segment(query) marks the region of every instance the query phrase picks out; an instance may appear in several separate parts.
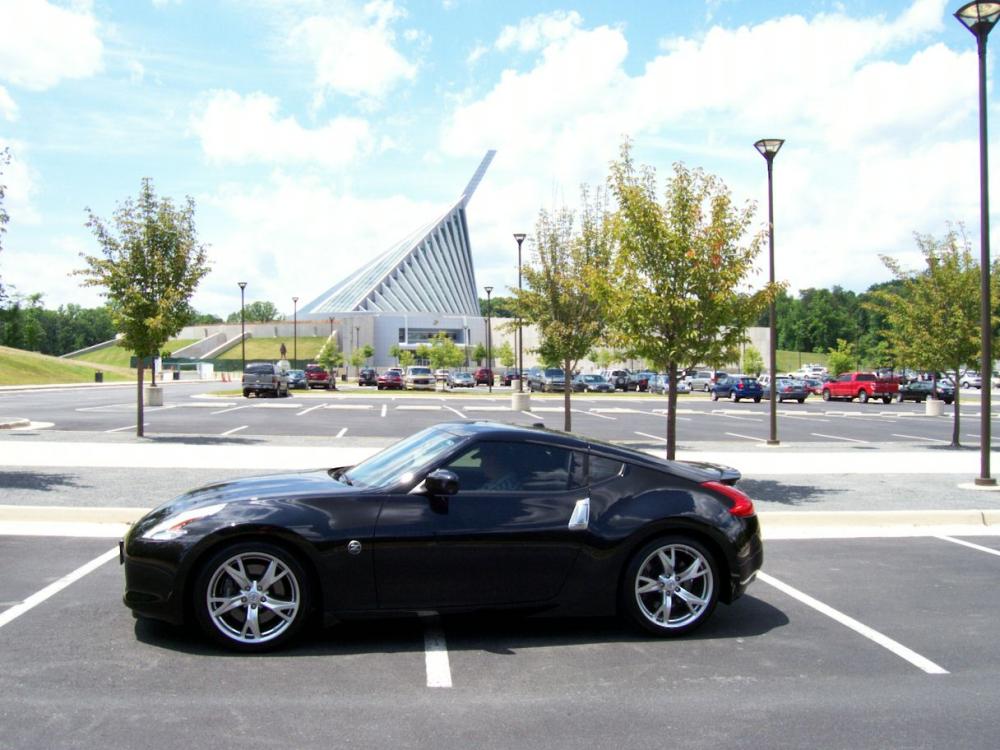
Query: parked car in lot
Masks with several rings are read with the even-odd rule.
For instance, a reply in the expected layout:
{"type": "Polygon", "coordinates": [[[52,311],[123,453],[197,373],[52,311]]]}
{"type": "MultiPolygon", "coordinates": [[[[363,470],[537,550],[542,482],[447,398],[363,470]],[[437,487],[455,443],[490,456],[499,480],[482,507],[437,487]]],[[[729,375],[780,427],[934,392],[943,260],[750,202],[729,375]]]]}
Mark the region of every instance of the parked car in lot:
{"type": "Polygon", "coordinates": [[[323,366],[316,364],[308,364],[305,369],[307,379],[309,388],[329,388],[331,381],[330,375],[323,366]]]}
{"type": "Polygon", "coordinates": [[[572,383],[572,389],[576,392],[598,392],[609,393],[614,392],[614,388],[603,375],[597,374],[581,374],[574,376],[572,383]]]}
{"type": "Polygon", "coordinates": [[[405,390],[434,390],[435,384],[435,378],[430,368],[425,366],[408,366],[405,371],[403,377],[403,382],[405,390]]]}
{"type": "MultiPolygon", "coordinates": [[[[667,395],[669,392],[669,373],[659,373],[652,377],[649,382],[648,391],[655,394],[667,395]]],[[[691,392],[690,385],[683,379],[678,378],[677,385],[677,394],[686,394],[691,392]]]]}
{"type": "Polygon", "coordinates": [[[398,368],[391,368],[377,376],[377,390],[402,390],[404,386],[402,369],[398,368]]]}
{"type": "MultiPolygon", "coordinates": [[[[794,400],[801,404],[805,402],[811,391],[804,380],[787,378],[776,378],[776,396],[779,403],[789,400],[794,400]]],[[[770,395],[769,388],[764,388],[764,397],[769,399],[770,395]]]]}
{"type": "Polygon", "coordinates": [[[289,389],[308,389],[308,380],[304,370],[298,369],[293,369],[287,371],[289,383],[289,389]]]}
{"type": "Polygon", "coordinates": [[[629,376],[629,370],[625,369],[609,369],[600,373],[605,377],[615,390],[626,390],[629,376]]]}
{"type": "Polygon", "coordinates": [[[763,396],[763,390],[756,378],[747,375],[729,374],[724,374],[711,386],[711,400],[716,401],[720,398],[728,398],[734,402],[738,402],[743,399],[753,399],[754,402],[759,403],[763,396]]]}
{"type": "Polygon", "coordinates": [[[224,647],[251,654],[288,645],[310,621],[326,624],[357,617],[408,615],[416,611],[501,609],[584,615],[621,614],[650,636],[680,636],[707,622],[719,602],[730,604],[743,594],[763,564],[763,547],[753,501],[734,485],[740,474],[725,467],[669,461],[617,446],[552,431],[483,422],[440,423],[407,437],[360,464],[317,471],[240,478],[195,489],[156,507],[130,527],[118,550],[124,571],[124,603],[137,616],[200,627],[205,636],[224,647]]]}
{"type": "Polygon", "coordinates": [[[476,384],[472,374],[465,372],[451,372],[449,375],[448,386],[454,388],[464,387],[473,388],[476,384]]]}
{"type": "Polygon", "coordinates": [[[721,376],[726,375],[726,373],[718,371],[696,370],[686,375],[685,380],[693,391],[698,391],[711,392],[712,387],[721,376]]]}
{"type": "Polygon", "coordinates": [[[373,368],[363,368],[359,371],[358,384],[360,386],[377,386],[378,382],[378,372],[373,368]]]}
{"type": "Polygon", "coordinates": [[[492,386],[496,384],[495,375],[491,368],[480,367],[475,370],[473,376],[476,386],[483,384],[492,386]]]}
{"type": "Polygon", "coordinates": [[[501,377],[501,384],[504,386],[512,386],[512,381],[518,377],[516,368],[508,368],[501,377]]]}
{"type": "Polygon", "coordinates": [[[860,403],[865,403],[874,398],[880,398],[885,403],[889,403],[899,388],[899,383],[892,377],[880,377],[876,373],[866,372],[847,372],[839,375],[835,378],[824,383],[821,393],[824,402],[833,399],[845,399],[849,401],[857,398],[860,403]]]}
{"type": "Polygon", "coordinates": [[[267,362],[252,362],[247,364],[242,376],[242,391],[244,397],[267,395],[286,398],[289,394],[289,380],[286,371],[275,364],[267,362]]]}
{"type": "Polygon", "coordinates": [[[442,368],[434,371],[434,377],[437,382],[443,382],[447,383],[451,374],[449,370],[444,368],[442,368]]]}
{"type": "Polygon", "coordinates": [[[626,387],[629,391],[644,392],[648,390],[649,380],[657,374],[655,372],[647,371],[642,371],[629,374],[626,387]]]}
{"type": "MultiPolygon", "coordinates": [[[[932,397],[934,384],[932,381],[916,380],[901,386],[895,395],[894,400],[898,403],[905,401],[923,402],[932,397]]],[[[937,381],[937,398],[949,405],[953,403],[955,397],[954,388],[944,381],[937,381]]]]}
{"type": "Polygon", "coordinates": [[[536,368],[530,369],[528,377],[528,385],[529,391],[554,392],[563,392],[565,387],[566,378],[563,370],[559,368],[536,368]]]}
{"type": "Polygon", "coordinates": [[[982,378],[978,372],[966,372],[961,377],[959,381],[962,388],[973,388],[982,389],[982,378]]]}
{"type": "Polygon", "coordinates": [[[821,378],[805,378],[804,382],[807,388],[812,395],[821,395],[824,382],[821,378]]]}

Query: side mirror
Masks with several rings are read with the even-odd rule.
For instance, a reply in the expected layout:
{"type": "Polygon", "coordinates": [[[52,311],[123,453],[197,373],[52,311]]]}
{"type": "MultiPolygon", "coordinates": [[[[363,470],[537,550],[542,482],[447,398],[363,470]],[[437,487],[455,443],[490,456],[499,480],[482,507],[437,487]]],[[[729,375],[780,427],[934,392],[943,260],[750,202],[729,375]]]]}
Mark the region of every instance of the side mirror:
{"type": "Polygon", "coordinates": [[[433,495],[444,496],[448,496],[456,494],[459,489],[459,478],[455,473],[444,469],[437,469],[428,474],[425,479],[423,484],[427,492],[433,495]]]}

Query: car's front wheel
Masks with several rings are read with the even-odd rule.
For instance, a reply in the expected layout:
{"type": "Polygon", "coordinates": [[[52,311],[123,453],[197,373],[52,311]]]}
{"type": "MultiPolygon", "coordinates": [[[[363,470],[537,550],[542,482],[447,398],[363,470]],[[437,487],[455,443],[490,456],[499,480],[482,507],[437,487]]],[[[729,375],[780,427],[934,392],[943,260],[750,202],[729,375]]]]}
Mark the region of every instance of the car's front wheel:
{"type": "Polygon", "coordinates": [[[822,392],[822,399],[825,401],[830,401],[831,399],[831,394],[829,390],[825,389],[822,392]]]}
{"type": "Polygon", "coordinates": [[[272,649],[285,644],[302,626],[308,613],[309,591],[305,571],[294,557],[282,548],[262,542],[246,542],[225,547],[209,559],[198,573],[194,590],[194,610],[199,623],[206,634],[219,644],[239,651],[256,652],[272,649]]]}
{"type": "Polygon", "coordinates": [[[689,632],[708,618],[716,606],[720,580],[717,565],[712,555],[700,542],[681,536],[665,536],[651,542],[637,552],[628,565],[621,594],[624,609],[635,623],[644,630],[658,636],[674,636],[689,632]]]}
{"type": "Polygon", "coordinates": [[[718,401],[719,396],[717,392],[716,391],[712,391],[710,397],[712,401],[718,401]]]}

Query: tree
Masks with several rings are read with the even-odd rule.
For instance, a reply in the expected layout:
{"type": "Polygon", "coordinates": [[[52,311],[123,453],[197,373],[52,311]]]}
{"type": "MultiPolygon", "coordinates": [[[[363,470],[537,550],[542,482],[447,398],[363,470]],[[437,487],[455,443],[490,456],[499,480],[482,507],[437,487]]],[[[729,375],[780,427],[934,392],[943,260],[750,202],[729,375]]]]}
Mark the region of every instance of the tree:
{"type": "Polygon", "coordinates": [[[322,365],[329,373],[329,379],[333,390],[336,390],[337,369],[344,363],[343,354],[332,339],[328,339],[324,344],[316,358],[318,363],[322,365]]]}
{"type": "MultiPolygon", "coordinates": [[[[975,367],[981,351],[980,326],[980,270],[965,235],[951,228],[941,241],[925,234],[915,236],[926,267],[921,271],[905,271],[896,259],[883,256],[882,261],[900,283],[901,287],[875,292],[875,303],[884,312],[888,326],[887,338],[900,363],[924,370],[938,371],[951,369],[956,373],[952,447],[960,447],[960,393],[959,380],[964,370],[975,367]]],[[[995,329],[997,317],[994,311],[991,326],[995,329]]],[[[992,373],[981,373],[985,383],[992,373]]]]}
{"type": "Polygon", "coordinates": [[[389,356],[395,359],[399,366],[401,358],[402,351],[403,351],[398,343],[394,343],[389,349],[388,352],[389,356]]]}
{"type": "Polygon", "coordinates": [[[829,356],[827,362],[828,371],[834,375],[839,375],[853,370],[856,361],[855,357],[854,346],[843,339],[838,339],[836,348],[828,348],[829,356]]]}
{"type": "Polygon", "coordinates": [[[427,357],[432,368],[436,369],[456,367],[460,366],[464,360],[464,353],[446,333],[440,332],[432,338],[427,357]]]}
{"type": "Polygon", "coordinates": [[[499,362],[506,368],[512,368],[515,364],[515,353],[512,344],[508,341],[504,340],[496,349],[495,355],[499,362]]]}
{"type": "Polygon", "coordinates": [[[482,365],[482,362],[487,358],[488,354],[486,346],[482,343],[478,343],[473,350],[473,359],[476,361],[477,365],[482,365]]]}
{"type": "Polygon", "coordinates": [[[564,431],[572,430],[571,412],[572,376],[577,364],[603,336],[606,319],[602,291],[607,281],[612,245],[611,229],[603,193],[592,200],[585,188],[581,197],[580,228],[574,229],[575,213],[567,208],[551,213],[541,210],[536,223],[531,258],[521,271],[527,287],[516,292],[516,313],[524,322],[537,325],[540,340],[539,353],[543,361],[559,363],[565,373],[564,396],[564,431]]]}
{"type": "Polygon", "coordinates": [[[80,253],[87,267],[73,272],[82,277],[84,286],[103,287],[115,327],[121,334],[119,345],[133,351],[139,359],[137,374],[137,437],[144,435],[142,397],[143,359],[157,355],[165,342],[180,331],[187,319],[190,299],[201,280],[209,271],[205,247],[198,243],[194,218],[195,206],[192,198],[187,197],[184,206],[177,209],[169,198],[157,198],[151,178],[144,178],[136,203],[130,198],[119,205],[112,218],[113,229],[87,208],[88,224],[100,245],[101,255],[91,256],[80,253]]]}
{"type": "Polygon", "coordinates": [[[748,374],[752,374],[759,375],[764,368],[764,364],[762,356],[759,350],[753,346],[747,346],[744,351],[741,366],[742,371],[748,374]]]}
{"type": "MultiPolygon", "coordinates": [[[[268,301],[253,301],[243,307],[243,316],[242,320],[246,322],[262,322],[279,321],[284,320],[284,317],[273,303],[268,301]]],[[[228,316],[226,322],[229,323],[237,323],[241,322],[241,311],[237,310],[228,316]]]]}
{"type": "Polygon", "coordinates": [[[670,374],[666,433],[668,458],[674,458],[676,442],[676,385],[679,366],[737,360],[738,346],[746,341],[746,328],[754,322],[774,291],[769,287],[755,294],[743,291],[761,245],[759,232],[746,243],[744,239],[754,215],[753,203],[737,209],[725,185],[715,177],[676,163],[661,206],[657,201],[657,176],[652,167],[637,167],[632,159],[630,143],[623,143],[619,160],[612,164],[609,182],[620,207],[615,222],[618,245],[610,286],[611,338],[614,342],[670,374]]]}

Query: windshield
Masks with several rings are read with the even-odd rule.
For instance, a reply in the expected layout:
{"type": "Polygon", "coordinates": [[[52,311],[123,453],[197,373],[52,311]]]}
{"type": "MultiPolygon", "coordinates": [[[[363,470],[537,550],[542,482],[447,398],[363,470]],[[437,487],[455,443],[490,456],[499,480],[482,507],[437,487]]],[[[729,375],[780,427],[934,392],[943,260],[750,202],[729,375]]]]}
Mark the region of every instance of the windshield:
{"type": "Polygon", "coordinates": [[[352,468],[341,477],[349,484],[364,487],[386,487],[402,482],[408,482],[418,470],[441,457],[453,447],[462,442],[464,438],[439,429],[435,427],[431,427],[402,440],[352,468]]]}

